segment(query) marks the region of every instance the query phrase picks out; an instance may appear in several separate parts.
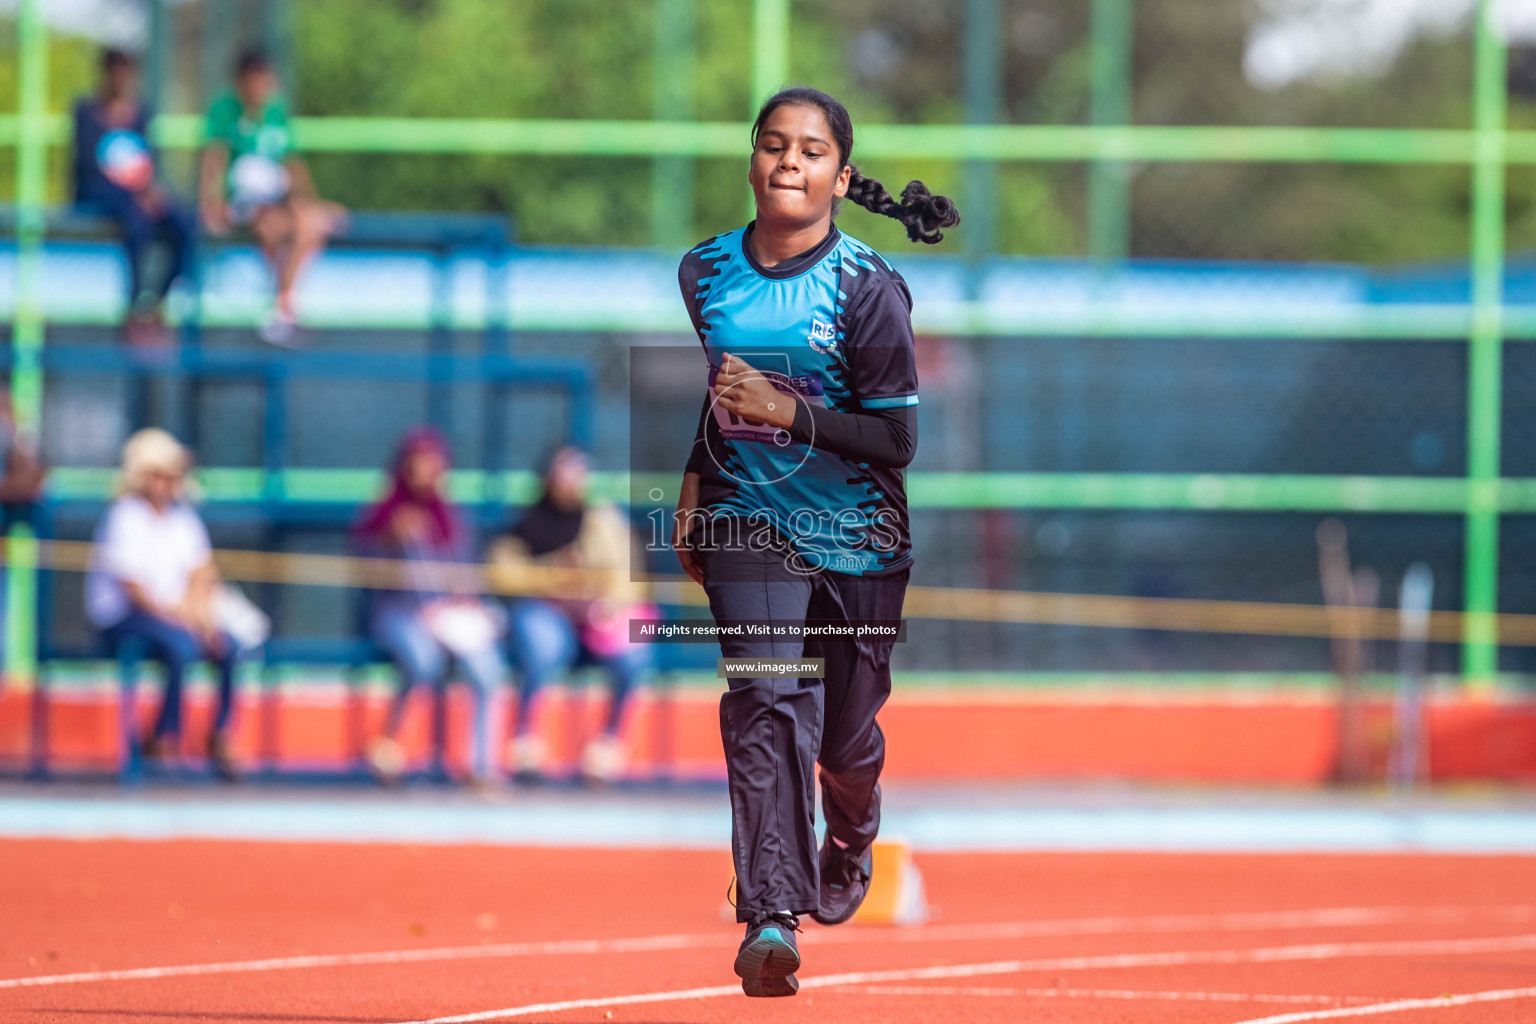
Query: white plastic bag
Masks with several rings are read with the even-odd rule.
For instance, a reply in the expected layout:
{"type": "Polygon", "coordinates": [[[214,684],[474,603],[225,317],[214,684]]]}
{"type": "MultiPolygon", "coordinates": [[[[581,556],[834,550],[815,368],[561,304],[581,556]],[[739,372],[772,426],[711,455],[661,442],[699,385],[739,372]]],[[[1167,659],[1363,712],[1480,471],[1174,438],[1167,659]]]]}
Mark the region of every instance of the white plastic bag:
{"type": "Polygon", "coordinates": [[[473,656],[492,646],[503,631],[503,622],[483,603],[461,600],[441,600],[428,605],[423,612],[426,624],[433,637],[454,654],[463,657],[473,656]]]}
{"type": "Polygon", "coordinates": [[[214,594],[214,615],[219,628],[230,636],[241,651],[249,651],[261,647],[271,635],[271,619],[246,597],[240,589],[233,584],[223,583],[214,594]]]}

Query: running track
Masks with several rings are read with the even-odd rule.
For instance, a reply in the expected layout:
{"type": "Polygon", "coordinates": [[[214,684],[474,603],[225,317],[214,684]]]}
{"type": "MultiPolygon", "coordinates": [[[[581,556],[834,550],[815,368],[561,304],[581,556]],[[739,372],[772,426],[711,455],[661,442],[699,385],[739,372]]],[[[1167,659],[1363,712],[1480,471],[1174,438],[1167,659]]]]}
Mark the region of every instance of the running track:
{"type": "Polygon", "coordinates": [[[609,1021],[673,1024],[726,1021],[869,1022],[1280,1022],[1361,1018],[1442,1024],[1536,1021],[1536,859],[1513,857],[1167,854],[931,854],[919,856],[938,921],[921,928],[806,929],[801,995],[791,1000],[746,1000],[729,969],[739,932],[719,916],[730,868],[723,852],[241,842],[0,840],[0,1019],[9,1022],[222,1022],[609,1021]]]}

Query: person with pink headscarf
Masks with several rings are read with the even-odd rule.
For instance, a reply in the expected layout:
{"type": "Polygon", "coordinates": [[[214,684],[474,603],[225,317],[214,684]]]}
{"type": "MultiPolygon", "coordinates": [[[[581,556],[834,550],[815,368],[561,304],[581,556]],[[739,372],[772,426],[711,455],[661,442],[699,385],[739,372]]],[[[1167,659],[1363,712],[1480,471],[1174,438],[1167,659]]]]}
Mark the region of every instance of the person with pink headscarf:
{"type": "Polygon", "coordinates": [[[382,734],[370,744],[369,761],[382,778],[392,782],[404,768],[404,756],[396,738],[410,690],[420,684],[438,684],[453,661],[459,664],[471,686],[474,700],[471,769],[475,782],[488,783],[497,776],[494,760],[498,745],[499,695],[507,671],[498,646],[504,623],[498,609],[481,599],[475,569],[467,564],[471,551],[469,532],[445,494],[449,458],[444,438],[431,428],[418,428],[407,433],[398,447],[387,495],[365,513],[355,532],[359,549],[365,556],[400,560],[400,588],[377,592],[370,607],[369,630],[372,639],[393,657],[402,677],[382,734]]]}

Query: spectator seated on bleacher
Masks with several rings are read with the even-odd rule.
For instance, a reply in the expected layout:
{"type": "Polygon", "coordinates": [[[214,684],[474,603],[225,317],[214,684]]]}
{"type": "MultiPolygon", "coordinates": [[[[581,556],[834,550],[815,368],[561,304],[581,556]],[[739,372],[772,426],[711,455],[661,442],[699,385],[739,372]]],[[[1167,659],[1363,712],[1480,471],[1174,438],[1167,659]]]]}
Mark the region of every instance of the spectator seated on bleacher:
{"type": "Polygon", "coordinates": [[[403,562],[400,589],[382,590],[373,597],[368,618],[371,638],[392,657],[402,677],[382,734],[369,743],[369,763],[384,781],[393,781],[404,770],[404,754],[396,739],[409,693],[416,685],[441,685],[452,660],[463,666],[474,696],[470,770],[476,783],[487,784],[495,779],[500,718],[500,692],[507,671],[498,645],[505,623],[501,611],[481,598],[477,566],[471,563],[471,533],[444,493],[449,462],[444,438],[428,427],[408,432],[398,447],[387,495],[367,511],[356,530],[357,549],[366,557],[395,559],[403,562]]]}
{"type": "Polygon", "coordinates": [[[301,269],[346,219],[343,206],[319,199],[306,164],[293,153],[287,113],[279,95],[279,81],[264,54],[247,50],[237,61],[233,90],[212,102],[207,121],[207,145],[202,159],[200,199],[203,218],[210,232],[223,235],[233,226],[249,227],[277,277],[274,305],[259,332],[263,340],[276,345],[293,346],[298,324],[293,292],[301,269]]]}
{"type": "Polygon", "coordinates": [[[139,100],[139,68],[133,56],[110,48],[102,54],[100,86],[95,96],[79,100],[74,109],[74,180],[76,209],[84,214],[108,218],[121,226],[128,267],[126,339],[133,344],[165,344],[168,340],[162,313],[163,301],[177,277],[191,278],[194,262],[195,220],[191,210],[175,198],[157,178],[158,160],[147,131],[152,112],[139,100]],[[158,232],[168,241],[171,259],[168,272],[154,285],[146,280],[145,266],[148,247],[158,232]]]}
{"type": "Polygon", "coordinates": [[[220,584],[206,527],[183,495],[190,462],[187,450],[167,432],[153,427],[132,435],[124,447],[119,497],[111,503],[97,532],[85,589],[86,617],[119,654],[127,644],[139,644],[144,654],[164,663],[166,679],[165,697],[154,728],[141,747],[142,757],[156,761],[175,756],[180,735],[182,689],[187,670],[199,659],[213,661],[219,677],[218,701],[207,749],[210,765],[224,778],[234,780],[236,772],[227,741],[233,706],[235,669],[239,650],[235,639],[219,624],[218,597],[220,584]]]}
{"type": "MultiPolygon", "coordinates": [[[[32,505],[39,500],[46,477],[46,470],[39,455],[35,438],[21,431],[17,424],[12,403],[9,378],[0,378],[0,505],[12,508],[32,505]]],[[[0,574],[4,565],[0,564],[0,574]]]]}
{"type": "Polygon", "coordinates": [[[629,694],[653,664],[651,647],[629,642],[629,618],[657,618],[658,610],[647,602],[645,587],[634,581],[634,539],[625,516],[610,503],[588,503],[588,460],[577,447],[557,449],[544,467],[542,495],[491,549],[492,580],[510,582],[531,578],[528,568],[587,570],[573,581],[578,585],[560,593],[557,574],[546,574],[553,581],[545,595],[518,600],[512,607],[509,645],[519,687],[515,737],[509,745],[508,759],[521,778],[540,775],[548,751],[534,727],[533,699],[548,682],[586,664],[602,668],[608,681],[610,701],[603,732],[584,746],[581,773],[590,781],[611,781],[626,762],[620,733],[629,694]]]}
{"type": "MultiPolygon", "coordinates": [[[[25,515],[40,498],[46,476],[46,470],[37,452],[35,440],[18,431],[11,402],[9,381],[0,377],[0,503],[5,509],[7,522],[19,513],[25,515]]],[[[5,622],[6,592],[6,564],[0,560],[0,623],[5,622]]],[[[5,640],[4,629],[0,627],[0,665],[4,664],[5,640]]]]}

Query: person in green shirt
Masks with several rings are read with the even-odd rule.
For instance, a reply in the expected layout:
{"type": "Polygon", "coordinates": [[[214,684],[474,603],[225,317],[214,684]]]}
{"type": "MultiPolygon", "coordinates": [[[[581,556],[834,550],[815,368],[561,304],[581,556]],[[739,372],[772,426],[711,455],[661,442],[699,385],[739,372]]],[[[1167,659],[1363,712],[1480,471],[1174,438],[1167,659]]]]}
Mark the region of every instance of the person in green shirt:
{"type": "Polygon", "coordinates": [[[338,204],[319,199],[305,163],[294,153],[287,113],[280,96],[278,78],[263,53],[247,50],[237,61],[233,90],[216,99],[209,110],[201,173],[201,209],[207,230],[216,235],[226,234],[232,226],[248,226],[274,270],[277,288],[273,308],[259,331],[263,340],[280,345],[293,345],[297,324],[293,293],[301,268],[345,222],[345,209],[338,204]]]}

